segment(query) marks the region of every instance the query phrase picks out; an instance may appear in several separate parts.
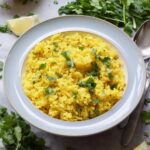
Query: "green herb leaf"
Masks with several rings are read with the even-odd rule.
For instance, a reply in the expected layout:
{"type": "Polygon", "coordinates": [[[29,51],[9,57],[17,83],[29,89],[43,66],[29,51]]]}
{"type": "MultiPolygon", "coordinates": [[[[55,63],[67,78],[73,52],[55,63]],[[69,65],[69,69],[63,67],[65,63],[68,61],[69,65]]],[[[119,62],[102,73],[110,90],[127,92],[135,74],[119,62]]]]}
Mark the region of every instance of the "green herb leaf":
{"type": "Polygon", "coordinates": [[[145,99],[145,100],[144,104],[147,105],[150,103],[150,99],[149,98],[145,99]]]}
{"type": "Polygon", "coordinates": [[[111,81],[113,79],[113,75],[110,71],[108,74],[108,77],[111,81]]]}
{"type": "Polygon", "coordinates": [[[54,0],[54,4],[58,5],[56,4],[58,4],[58,0],[54,0]]]}
{"type": "Polygon", "coordinates": [[[94,112],[96,116],[100,115],[100,111],[98,109],[94,109],[94,112]]]}
{"type": "Polygon", "coordinates": [[[59,14],[71,14],[85,15],[97,17],[108,21],[119,27],[122,27],[127,34],[132,35],[133,31],[137,30],[142,23],[147,20],[150,19],[150,1],[148,0],[74,0],[76,1],[68,2],[67,5],[63,6],[59,9],[59,14]]]}
{"type": "Polygon", "coordinates": [[[105,64],[109,69],[110,65],[110,60],[112,60],[108,57],[106,57],[102,60],[103,64],[105,64]]]}
{"type": "Polygon", "coordinates": [[[4,65],[2,61],[0,61],[0,73],[3,69],[3,67],[4,65]]]}
{"type": "Polygon", "coordinates": [[[54,93],[53,89],[50,87],[49,87],[45,89],[45,93],[46,95],[50,95],[50,94],[54,93]]]}
{"type": "Polygon", "coordinates": [[[0,26],[0,32],[3,33],[11,33],[10,28],[9,30],[8,25],[2,25],[4,26],[0,26]]]}
{"type": "Polygon", "coordinates": [[[97,64],[95,63],[93,63],[92,66],[92,70],[89,74],[88,72],[88,75],[93,76],[99,76],[99,69],[97,64]]]}
{"type": "Polygon", "coordinates": [[[73,93],[72,91],[73,98],[76,99],[78,95],[78,93],[79,92],[75,91],[73,93]]]}
{"type": "Polygon", "coordinates": [[[68,51],[63,51],[61,54],[62,56],[66,58],[67,62],[67,65],[71,68],[75,67],[74,66],[74,63],[72,59],[70,57],[70,52],[68,51]]]}
{"type": "Polygon", "coordinates": [[[46,67],[46,63],[42,64],[40,64],[39,69],[39,70],[47,68],[46,67]]]}
{"type": "Polygon", "coordinates": [[[11,9],[11,6],[6,2],[2,4],[1,3],[0,7],[4,9],[11,9]]]}
{"type": "Polygon", "coordinates": [[[96,83],[95,83],[93,78],[91,77],[90,77],[85,81],[81,81],[77,84],[81,87],[84,87],[89,88],[87,89],[91,92],[93,92],[96,86],[96,83]]]}
{"type": "Polygon", "coordinates": [[[49,81],[56,81],[58,79],[53,77],[52,77],[48,75],[46,76],[49,81]]]}
{"type": "Polygon", "coordinates": [[[33,16],[34,14],[35,13],[29,12],[28,12],[27,16],[33,16]]]}
{"type": "Polygon", "coordinates": [[[144,136],[146,137],[150,137],[149,136],[148,132],[144,132],[144,136]]]}
{"type": "Polygon", "coordinates": [[[150,124],[150,111],[143,111],[142,114],[142,119],[145,124],[150,124]]]}
{"type": "Polygon", "coordinates": [[[13,16],[14,19],[21,17],[20,16],[16,14],[16,15],[13,16]]]}
{"type": "Polygon", "coordinates": [[[22,137],[22,131],[20,126],[16,126],[14,129],[14,134],[17,140],[17,142],[20,142],[22,137]]]}
{"type": "Polygon", "coordinates": [[[100,100],[96,98],[93,98],[92,101],[93,104],[96,105],[100,103],[100,100]]]}
{"type": "Polygon", "coordinates": [[[43,139],[37,137],[31,130],[30,126],[20,117],[15,113],[8,113],[6,108],[0,106],[0,140],[1,138],[6,150],[45,150],[45,143],[43,139]]]}

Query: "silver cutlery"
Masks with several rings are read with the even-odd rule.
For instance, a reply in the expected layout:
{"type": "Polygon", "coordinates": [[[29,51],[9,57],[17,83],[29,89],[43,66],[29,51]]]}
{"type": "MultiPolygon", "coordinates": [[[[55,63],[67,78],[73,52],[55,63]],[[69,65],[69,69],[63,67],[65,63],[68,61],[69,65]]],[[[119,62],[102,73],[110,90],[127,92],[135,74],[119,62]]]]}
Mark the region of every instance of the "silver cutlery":
{"type": "Polygon", "coordinates": [[[135,130],[137,126],[144,103],[146,93],[150,83],[150,60],[147,59],[150,58],[150,20],[148,20],[143,23],[136,33],[133,39],[139,48],[140,48],[144,58],[146,65],[147,78],[146,81],[145,89],[141,98],[140,102],[136,108],[129,117],[124,120],[120,125],[120,127],[124,128],[124,133],[123,131],[122,137],[121,144],[125,146],[127,146],[131,141],[132,140],[135,133],[135,130]]]}

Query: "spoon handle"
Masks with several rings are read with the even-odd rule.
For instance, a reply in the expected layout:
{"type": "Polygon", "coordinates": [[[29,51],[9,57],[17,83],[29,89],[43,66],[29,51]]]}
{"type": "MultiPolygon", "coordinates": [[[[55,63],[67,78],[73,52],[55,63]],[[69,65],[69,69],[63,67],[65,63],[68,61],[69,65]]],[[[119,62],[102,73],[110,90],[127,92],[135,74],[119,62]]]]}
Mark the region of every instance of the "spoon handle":
{"type": "MultiPolygon", "coordinates": [[[[147,69],[148,75],[146,82],[145,89],[140,101],[140,102],[136,108],[132,113],[129,118],[129,120],[127,124],[124,129],[124,131],[122,135],[121,143],[123,146],[127,146],[131,141],[132,140],[135,133],[136,128],[139,120],[140,116],[144,103],[146,94],[147,94],[148,88],[150,84],[149,72],[148,69],[147,69]]],[[[148,62],[148,66],[146,67],[148,68],[150,63],[150,59],[148,62]]]]}

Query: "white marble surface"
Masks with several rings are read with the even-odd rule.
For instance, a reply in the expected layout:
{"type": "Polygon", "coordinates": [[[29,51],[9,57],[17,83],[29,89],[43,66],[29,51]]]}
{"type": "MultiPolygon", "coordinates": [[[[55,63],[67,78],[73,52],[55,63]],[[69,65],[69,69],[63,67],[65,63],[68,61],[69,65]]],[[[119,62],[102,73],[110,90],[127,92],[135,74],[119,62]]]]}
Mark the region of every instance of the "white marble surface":
{"type": "MultiPolygon", "coordinates": [[[[122,131],[123,130],[118,127],[114,127],[113,129],[107,131],[100,134],[95,135],[87,137],[80,137],[76,138],[66,137],[62,137],[46,133],[34,127],[33,128],[33,129],[38,135],[44,137],[47,142],[48,147],[49,145],[49,150],[65,150],[67,145],[75,148],[77,150],[132,150],[134,146],[138,144],[144,139],[143,133],[146,129],[146,131],[150,131],[150,127],[143,125],[140,120],[136,132],[136,134],[133,140],[130,145],[131,146],[125,147],[121,147],[120,142],[122,131]]],[[[58,5],[54,5],[52,0],[39,0],[39,1],[38,5],[33,2],[29,2],[28,4],[24,5],[23,5],[17,0],[15,2],[11,0],[7,0],[9,4],[13,7],[9,10],[7,10],[0,8],[0,24],[5,24],[6,20],[10,19],[16,14],[21,15],[19,16],[25,15],[29,12],[32,12],[39,15],[42,21],[58,16],[58,15],[57,11],[60,6],[66,4],[68,0],[59,0],[59,4],[58,5]]],[[[17,39],[17,37],[12,34],[4,34],[0,33],[0,44],[2,44],[2,46],[0,46],[0,60],[4,61],[5,63],[5,60],[12,46],[17,39]]],[[[6,91],[3,90],[3,80],[0,80],[0,105],[6,106],[9,110],[13,110],[13,109],[9,103],[7,98],[5,94],[6,91]]],[[[6,0],[0,0],[0,4],[1,3],[6,0]]],[[[146,139],[147,141],[149,140],[150,142],[150,139],[146,139]]]]}

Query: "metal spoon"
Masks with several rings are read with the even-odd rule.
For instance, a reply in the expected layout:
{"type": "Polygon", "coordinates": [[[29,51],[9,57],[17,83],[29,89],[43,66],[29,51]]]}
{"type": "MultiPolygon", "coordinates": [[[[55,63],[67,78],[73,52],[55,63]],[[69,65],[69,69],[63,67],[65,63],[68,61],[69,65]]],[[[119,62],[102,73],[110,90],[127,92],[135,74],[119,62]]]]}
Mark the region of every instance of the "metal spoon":
{"type": "Polygon", "coordinates": [[[144,22],[136,33],[133,39],[137,45],[141,50],[146,64],[147,70],[147,79],[144,92],[140,101],[140,102],[137,107],[129,117],[122,122],[120,126],[123,127],[125,127],[122,137],[121,144],[125,146],[126,146],[130,143],[133,138],[138,121],[140,117],[140,114],[142,110],[144,103],[145,96],[147,92],[148,86],[149,88],[150,78],[149,80],[150,76],[149,68],[150,66],[150,61],[147,61],[148,58],[150,58],[150,20],[144,22]]]}

